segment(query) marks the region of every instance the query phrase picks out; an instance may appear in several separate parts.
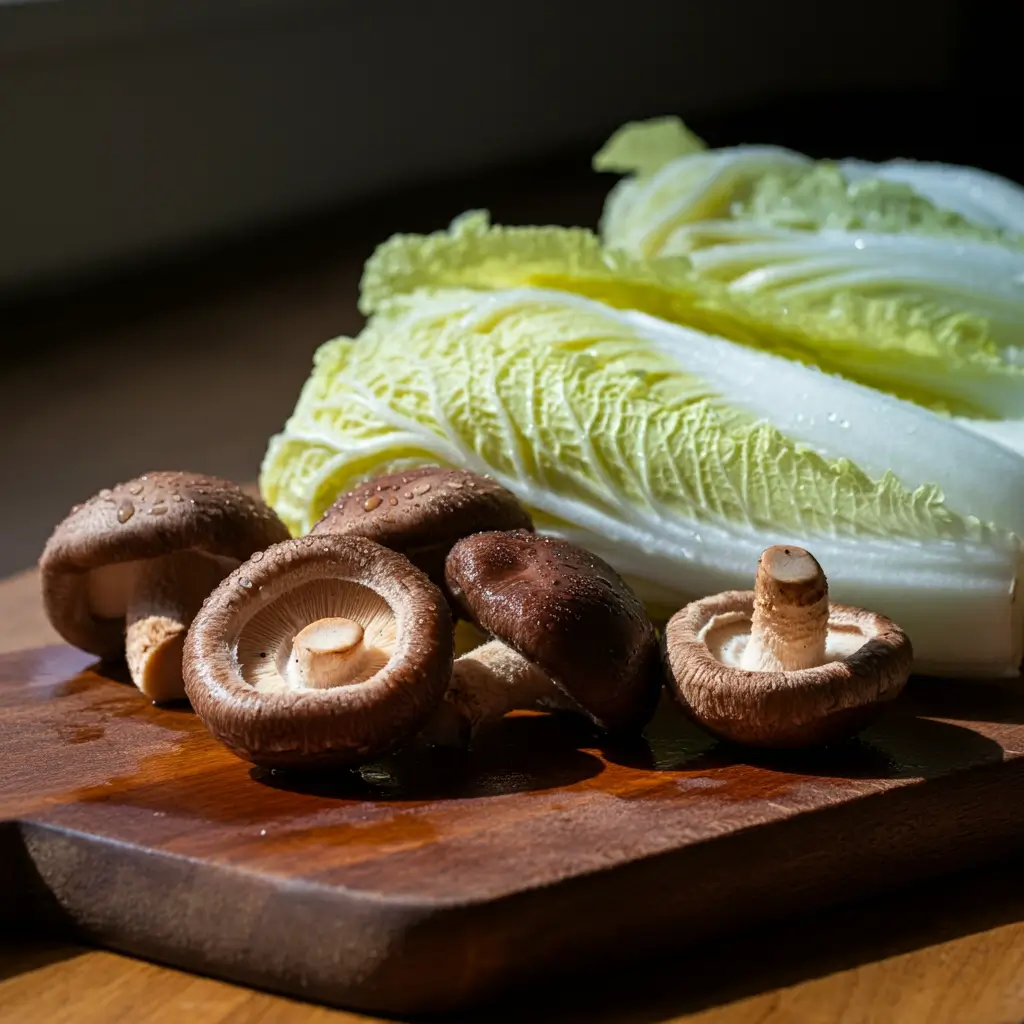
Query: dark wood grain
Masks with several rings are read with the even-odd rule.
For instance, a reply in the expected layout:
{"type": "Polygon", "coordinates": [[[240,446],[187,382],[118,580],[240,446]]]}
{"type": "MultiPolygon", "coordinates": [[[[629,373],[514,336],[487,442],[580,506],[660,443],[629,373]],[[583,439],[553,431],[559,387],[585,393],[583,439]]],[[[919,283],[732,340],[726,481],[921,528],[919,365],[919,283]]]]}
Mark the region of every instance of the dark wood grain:
{"type": "Polygon", "coordinates": [[[4,844],[4,879],[28,910],[66,918],[92,941],[163,962],[322,1001],[380,1011],[407,1012],[455,1007],[525,979],[649,950],[689,934],[695,941],[740,925],[891,886],[1014,849],[1024,820],[1024,698],[1015,687],[918,680],[897,709],[859,740],[827,753],[755,761],[712,742],[665,706],[635,749],[601,749],[575,725],[545,716],[510,717],[488,747],[466,757],[414,751],[324,780],[254,770],[215,744],[188,708],[155,709],[114,671],[67,647],[53,646],[0,657],[0,737],[6,768],[0,789],[0,818],[17,825],[4,844]]]}

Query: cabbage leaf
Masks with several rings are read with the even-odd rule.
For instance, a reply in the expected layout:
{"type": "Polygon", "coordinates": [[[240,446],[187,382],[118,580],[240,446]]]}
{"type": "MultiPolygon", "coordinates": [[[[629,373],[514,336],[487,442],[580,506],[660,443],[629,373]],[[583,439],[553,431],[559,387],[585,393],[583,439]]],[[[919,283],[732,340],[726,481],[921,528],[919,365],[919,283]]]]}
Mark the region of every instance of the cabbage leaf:
{"type": "MultiPolygon", "coordinates": [[[[523,499],[543,531],[571,539],[603,556],[630,580],[657,614],[669,613],[687,600],[724,589],[749,586],[759,552],[770,543],[800,543],[817,553],[836,598],[889,613],[911,633],[921,670],[1012,676],[1021,662],[1024,614],[1015,598],[1024,526],[1024,465],[1020,457],[923,408],[780,356],[581,294],[533,284],[510,284],[511,270],[498,259],[485,272],[468,258],[456,273],[433,247],[434,265],[395,244],[390,257],[368,268],[364,306],[375,313],[360,336],[322,345],[291,418],[269,445],[260,476],[263,494],[295,533],[306,532],[338,493],[376,473],[435,462],[489,473],[523,499]],[[497,282],[493,289],[472,286],[473,275],[497,282]]],[[[550,240],[535,238],[537,267],[551,259],[550,240]]],[[[591,243],[572,234],[579,254],[591,243]]]]}
{"type": "Polygon", "coordinates": [[[595,167],[628,173],[607,196],[601,227],[604,244],[640,259],[686,258],[696,274],[719,283],[732,293],[773,298],[806,328],[818,361],[861,381],[963,418],[964,424],[1024,452],[1024,233],[1024,188],[989,173],[968,168],[901,161],[879,164],[853,160],[817,162],[782,147],[748,146],[707,150],[676,121],[663,119],[624,126],[595,158],[595,167]],[[930,354],[922,376],[921,347],[930,354]],[[828,324],[838,325],[842,340],[836,340],[828,324]],[[843,358],[836,362],[835,345],[844,348],[843,358]]]}
{"type": "Polygon", "coordinates": [[[360,308],[366,315],[399,310],[422,293],[451,287],[485,289],[530,286],[566,291],[593,298],[620,309],[633,309],[843,375],[940,412],[962,417],[964,423],[984,431],[1024,414],[1024,367],[1008,361],[981,318],[891,299],[870,299],[845,291],[796,302],[756,290],[737,288],[695,271],[691,257],[638,258],[621,250],[605,250],[594,233],[579,228],[491,226],[484,211],[473,211],[456,220],[449,231],[426,236],[398,234],[380,246],[368,262],[363,275],[360,308]]]}
{"type": "Polygon", "coordinates": [[[975,168],[931,162],[901,160],[873,163],[852,159],[844,159],[838,164],[848,181],[866,179],[901,182],[942,209],[957,213],[971,223],[1024,235],[1024,187],[999,175],[975,168]]]}

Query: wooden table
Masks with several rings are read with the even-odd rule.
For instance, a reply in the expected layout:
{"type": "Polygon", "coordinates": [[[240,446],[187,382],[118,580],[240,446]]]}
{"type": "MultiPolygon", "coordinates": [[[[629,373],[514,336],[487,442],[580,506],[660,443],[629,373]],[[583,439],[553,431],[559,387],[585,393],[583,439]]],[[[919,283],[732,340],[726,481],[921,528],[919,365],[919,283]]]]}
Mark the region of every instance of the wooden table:
{"type": "MultiPolygon", "coordinates": [[[[649,1022],[679,1020],[737,1024],[781,1022],[898,1022],[996,1024],[1024,1019],[1024,874],[1019,863],[1004,864],[864,906],[825,913],[810,920],[789,921],[778,928],[700,947],[666,951],[665,959],[636,974],[568,979],[560,989],[520,993],[513,1002],[462,1016],[464,1020],[608,1021],[649,1022]]],[[[188,1018],[197,1022],[300,1024],[370,1020],[374,1018],[314,1006],[49,938],[14,937],[0,951],[0,1021],[155,1024],[188,1018]]],[[[0,583],[0,652],[58,642],[42,614],[36,575],[30,571],[0,583]]]]}

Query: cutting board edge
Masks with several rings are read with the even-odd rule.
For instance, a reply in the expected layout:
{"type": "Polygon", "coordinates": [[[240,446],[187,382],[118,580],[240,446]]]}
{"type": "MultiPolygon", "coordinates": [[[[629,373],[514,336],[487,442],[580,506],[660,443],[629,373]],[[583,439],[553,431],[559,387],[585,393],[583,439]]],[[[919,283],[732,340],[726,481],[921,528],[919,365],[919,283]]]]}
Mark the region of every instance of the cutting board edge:
{"type": "MultiPolygon", "coordinates": [[[[987,765],[753,827],[514,892],[463,901],[405,900],[181,855],[28,818],[14,824],[33,878],[26,881],[50,921],[60,916],[91,941],[136,956],[294,996],[376,1012],[410,1013],[451,1010],[496,994],[510,984],[543,978],[545,963],[558,962],[560,972],[610,953],[609,932],[635,945],[636,956],[660,947],[693,919],[714,920],[714,886],[729,882],[723,862],[747,856],[772,865],[777,877],[764,887],[769,899],[739,909],[734,897],[731,911],[693,939],[712,936],[779,916],[778,893],[795,880],[806,888],[792,906],[798,911],[839,902],[825,892],[834,873],[807,849],[810,867],[805,878],[789,840],[795,838],[807,846],[809,825],[826,835],[832,821],[856,844],[867,839],[879,820],[901,823],[915,844],[903,850],[903,866],[878,885],[854,882],[853,898],[997,857],[1009,849],[999,845],[1016,837],[1024,846],[1024,814],[977,818],[975,830],[949,838],[943,830],[945,818],[971,812],[976,785],[1024,786],[1024,758],[987,765]],[[336,924],[331,956],[317,966],[304,959],[312,934],[325,946],[324,919],[336,924]],[[712,882],[711,894],[679,894],[678,880],[694,870],[712,882]],[[306,937],[285,950],[259,939],[260,927],[269,934],[306,937]],[[533,947],[531,963],[515,965],[508,954],[525,943],[533,947]],[[926,788],[931,798],[922,805],[917,790],[926,788]],[[915,870],[918,856],[929,862],[925,871],[915,870]],[[609,923],[608,901],[619,901],[609,923]],[[177,893],[177,904],[168,904],[166,892],[177,893]],[[937,814],[928,833],[929,806],[937,814]],[[255,949],[259,963],[243,959],[255,949]],[[324,902],[337,908],[325,915],[324,902]]],[[[1024,806],[1024,801],[1005,800],[1001,807],[1024,806]]]]}

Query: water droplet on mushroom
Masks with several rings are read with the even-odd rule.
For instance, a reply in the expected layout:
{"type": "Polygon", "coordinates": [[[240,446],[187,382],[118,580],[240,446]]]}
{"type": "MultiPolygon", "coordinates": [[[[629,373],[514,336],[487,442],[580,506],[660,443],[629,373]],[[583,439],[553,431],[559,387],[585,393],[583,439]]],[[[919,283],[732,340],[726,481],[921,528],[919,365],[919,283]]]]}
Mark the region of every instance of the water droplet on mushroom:
{"type": "Polygon", "coordinates": [[[393,496],[388,498],[388,502],[390,506],[398,506],[398,499],[393,496]]]}
{"type": "Polygon", "coordinates": [[[118,507],[116,515],[118,522],[122,524],[127,523],[135,513],[135,508],[134,503],[130,498],[126,498],[121,501],[118,507]]]}
{"type": "Polygon", "coordinates": [[[365,511],[371,511],[382,505],[382,499],[380,496],[375,494],[368,498],[364,503],[363,507],[365,511]]]}
{"type": "Polygon", "coordinates": [[[129,493],[133,495],[137,495],[141,494],[144,489],[144,485],[141,483],[133,483],[128,489],[129,493]]]}
{"type": "Polygon", "coordinates": [[[264,551],[256,551],[250,556],[250,560],[254,562],[259,562],[263,560],[264,556],[264,551]]]}
{"type": "Polygon", "coordinates": [[[165,504],[153,505],[148,511],[148,514],[155,516],[165,515],[168,510],[167,506],[165,504]]]}
{"type": "Polygon", "coordinates": [[[248,577],[242,576],[238,578],[238,585],[244,589],[251,589],[252,585],[252,581],[248,577]]]}
{"type": "Polygon", "coordinates": [[[422,483],[413,488],[413,494],[420,496],[428,493],[431,489],[431,484],[428,482],[422,483]]]}
{"type": "Polygon", "coordinates": [[[451,488],[457,490],[461,490],[464,485],[462,481],[452,480],[448,482],[447,486],[451,488]]]}
{"type": "Polygon", "coordinates": [[[835,423],[838,419],[838,415],[834,412],[830,412],[826,418],[829,423],[835,423]]]}
{"type": "Polygon", "coordinates": [[[850,425],[851,425],[849,419],[845,419],[840,422],[839,426],[843,429],[849,429],[850,425]]]}
{"type": "Polygon", "coordinates": [[[174,502],[179,503],[184,500],[180,493],[174,492],[171,497],[174,502]]]}
{"type": "Polygon", "coordinates": [[[411,499],[413,496],[411,491],[408,491],[403,494],[403,497],[407,499],[411,499]]]}

